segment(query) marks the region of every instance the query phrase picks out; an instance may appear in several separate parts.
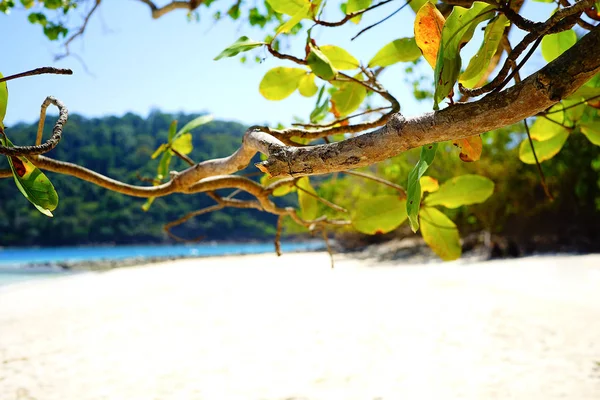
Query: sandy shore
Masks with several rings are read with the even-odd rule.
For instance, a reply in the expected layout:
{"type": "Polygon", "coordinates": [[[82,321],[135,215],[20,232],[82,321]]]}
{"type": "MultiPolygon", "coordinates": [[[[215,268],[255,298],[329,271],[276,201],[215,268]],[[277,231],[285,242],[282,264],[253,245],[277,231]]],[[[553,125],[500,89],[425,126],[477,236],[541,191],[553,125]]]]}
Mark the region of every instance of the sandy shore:
{"type": "Polygon", "coordinates": [[[99,399],[149,400],[154,399],[249,399],[264,400],[303,399],[405,399],[409,400],[484,399],[600,399],[600,293],[600,256],[536,257],[506,261],[399,266],[340,258],[332,271],[326,253],[301,254],[246,256],[186,260],[12,285],[0,289],[0,399],[76,400],[99,399]]]}

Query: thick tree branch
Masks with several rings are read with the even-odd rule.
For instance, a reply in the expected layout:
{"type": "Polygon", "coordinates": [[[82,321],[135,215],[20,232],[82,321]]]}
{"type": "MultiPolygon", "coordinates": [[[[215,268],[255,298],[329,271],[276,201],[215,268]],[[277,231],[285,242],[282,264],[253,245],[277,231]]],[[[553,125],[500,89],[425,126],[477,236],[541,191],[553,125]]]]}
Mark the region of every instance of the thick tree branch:
{"type": "Polygon", "coordinates": [[[173,1],[159,8],[153,1],[149,0],[138,0],[141,2],[149,6],[151,10],[152,16],[153,19],[157,19],[174,10],[181,9],[192,11],[201,5],[203,1],[199,0],[179,1],[173,1]]]}

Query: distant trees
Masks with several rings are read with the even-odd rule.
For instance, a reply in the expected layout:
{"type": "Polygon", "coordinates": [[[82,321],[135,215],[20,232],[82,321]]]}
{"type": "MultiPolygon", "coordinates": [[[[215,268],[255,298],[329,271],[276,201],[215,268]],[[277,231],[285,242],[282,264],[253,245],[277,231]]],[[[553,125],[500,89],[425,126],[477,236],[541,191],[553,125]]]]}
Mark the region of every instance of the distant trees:
{"type": "MultiPolygon", "coordinates": [[[[48,214],[58,205],[55,190],[39,170],[47,170],[77,177],[116,192],[149,199],[144,208],[149,209],[154,198],[177,193],[191,194],[206,193],[215,203],[168,226],[187,221],[191,217],[227,207],[260,210],[277,216],[277,239],[284,219],[290,220],[314,232],[349,227],[368,234],[381,234],[394,230],[407,220],[413,231],[421,230],[424,240],[445,261],[460,257],[461,249],[457,226],[448,216],[464,206],[484,202],[498,189],[489,178],[469,173],[441,180],[425,175],[439,152],[447,152],[446,141],[459,148],[462,162],[478,161],[485,147],[498,161],[498,167],[512,170],[505,155],[518,146],[518,156],[525,164],[536,164],[546,197],[555,198],[557,188],[547,185],[540,163],[551,159],[574,142],[586,147],[600,145],[600,52],[592,50],[600,48],[600,4],[595,0],[557,1],[555,12],[538,22],[528,20],[520,14],[523,1],[447,1],[437,4],[423,0],[413,0],[402,4],[400,9],[408,5],[415,13],[414,36],[380,44],[372,59],[360,61],[340,46],[315,41],[314,30],[360,22],[362,15],[393,1],[350,0],[342,5],[338,20],[323,17],[334,15],[335,5],[311,0],[267,0],[260,6],[239,1],[220,13],[221,2],[175,1],[159,6],[150,1],[140,0],[149,7],[154,18],[177,9],[188,9],[190,19],[201,5],[216,8],[215,17],[247,18],[248,23],[266,30],[266,37],[259,42],[244,35],[215,58],[220,59],[263,48],[283,64],[266,72],[259,86],[262,96],[278,102],[297,90],[304,96],[317,98],[312,114],[292,128],[253,126],[245,132],[240,147],[225,158],[191,158],[192,130],[208,121],[203,117],[183,126],[172,122],[166,141],[156,149],[157,171],[150,185],[135,185],[105,177],[76,164],[66,163],[42,155],[58,144],[67,115],[63,104],[52,98],[45,105],[55,104],[62,112],[50,139],[43,145],[40,132],[33,147],[15,147],[3,132],[1,152],[9,157],[10,169],[1,174],[14,177],[19,189],[42,212],[48,214]],[[308,176],[344,172],[381,162],[418,147],[421,152],[411,171],[390,179],[358,173],[353,178],[368,179],[385,186],[385,192],[377,194],[362,192],[347,206],[333,203],[335,192],[330,181],[317,191],[308,176]],[[415,97],[433,99],[434,112],[408,119],[401,115],[398,99],[383,87],[378,77],[393,64],[422,62],[423,57],[433,70],[431,90],[415,86],[415,97]],[[460,52],[479,26],[485,29],[478,54],[463,63],[460,52]],[[547,65],[523,80],[520,71],[539,46],[547,65]],[[253,165],[265,174],[260,184],[237,173],[251,165],[257,152],[267,158],[253,165]],[[282,51],[280,41],[284,36],[306,43],[303,54],[289,54],[282,51]],[[278,203],[277,196],[297,196],[298,208],[278,203]],[[169,173],[172,159],[180,158],[190,166],[169,173]],[[525,34],[516,42],[510,32],[517,28],[525,34]],[[249,194],[252,198],[239,198],[240,191],[249,194]],[[533,125],[525,121],[534,116],[533,125]]],[[[56,37],[66,37],[65,46],[82,31],[101,1],[90,3],[83,25],[71,36],[62,30],[56,37]]],[[[0,120],[7,101],[6,83],[0,93],[0,120]]],[[[78,1],[59,1],[64,13],[70,13],[78,1]]],[[[38,15],[32,22],[53,28],[38,15]]],[[[37,1],[22,2],[25,7],[36,7],[37,1]]],[[[44,1],[45,10],[55,6],[54,2],[44,1]]],[[[582,190],[597,193],[596,187],[582,190]]],[[[594,170],[594,163],[584,169],[594,170]]]]}

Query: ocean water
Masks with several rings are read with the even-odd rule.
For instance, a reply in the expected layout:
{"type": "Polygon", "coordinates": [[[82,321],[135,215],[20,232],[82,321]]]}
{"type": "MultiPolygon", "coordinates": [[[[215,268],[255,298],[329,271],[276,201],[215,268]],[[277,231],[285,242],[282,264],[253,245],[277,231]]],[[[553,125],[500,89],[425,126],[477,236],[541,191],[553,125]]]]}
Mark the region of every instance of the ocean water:
{"type": "MultiPolygon", "coordinates": [[[[62,271],[57,265],[63,262],[74,262],[104,260],[115,260],[131,258],[179,257],[184,256],[194,257],[242,254],[256,254],[274,252],[274,243],[239,243],[237,244],[213,244],[179,245],[111,246],[79,247],[37,248],[0,248],[0,286],[17,282],[45,277],[59,276],[69,272],[62,271]],[[48,264],[48,267],[28,268],[26,267],[33,264],[48,264]]],[[[314,250],[322,247],[322,243],[316,242],[284,243],[282,245],[282,252],[291,251],[314,250]]]]}

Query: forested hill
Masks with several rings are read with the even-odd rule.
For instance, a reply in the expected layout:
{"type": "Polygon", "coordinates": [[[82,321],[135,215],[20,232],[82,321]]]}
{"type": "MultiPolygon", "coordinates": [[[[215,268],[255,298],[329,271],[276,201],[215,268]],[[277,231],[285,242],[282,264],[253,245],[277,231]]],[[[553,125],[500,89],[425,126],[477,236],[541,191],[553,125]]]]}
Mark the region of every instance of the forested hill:
{"type": "MultiPolygon", "coordinates": [[[[59,204],[52,219],[40,214],[19,192],[12,178],[0,179],[0,246],[48,246],[109,243],[122,244],[167,242],[167,237],[162,230],[163,224],[178,218],[189,212],[215,203],[204,194],[190,195],[173,195],[157,199],[147,213],[140,209],[145,200],[115,193],[72,177],[46,172],[59,193],[59,204]]],[[[151,160],[151,155],[158,146],[166,141],[169,125],[175,118],[181,127],[198,115],[176,115],[153,112],[145,119],[133,114],[127,114],[121,117],[87,118],[71,114],[61,142],[48,156],[60,160],[74,162],[106,175],[129,183],[149,185],[140,181],[138,176],[155,177],[158,160],[151,160]]],[[[208,240],[273,239],[275,216],[251,210],[225,210],[194,219],[175,231],[180,235],[191,239],[205,234],[208,240]]],[[[245,127],[239,123],[215,121],[193,130],[193,152],[189,155],[196,161],[229,155],[239,146],[245,127]]],[[[19,124],[5,130],[14,144],[23,145],[34,143],[37,124],[19,124]]],[[[180,170],[187,166],[174,156],[170,170],[180,170]]],[[[46,125],[46,137],[54,122],[54,118],[48,117],[46,125]]],[[[0,168],[9,168],[5,157],[1,157],[0,168]]]]}

